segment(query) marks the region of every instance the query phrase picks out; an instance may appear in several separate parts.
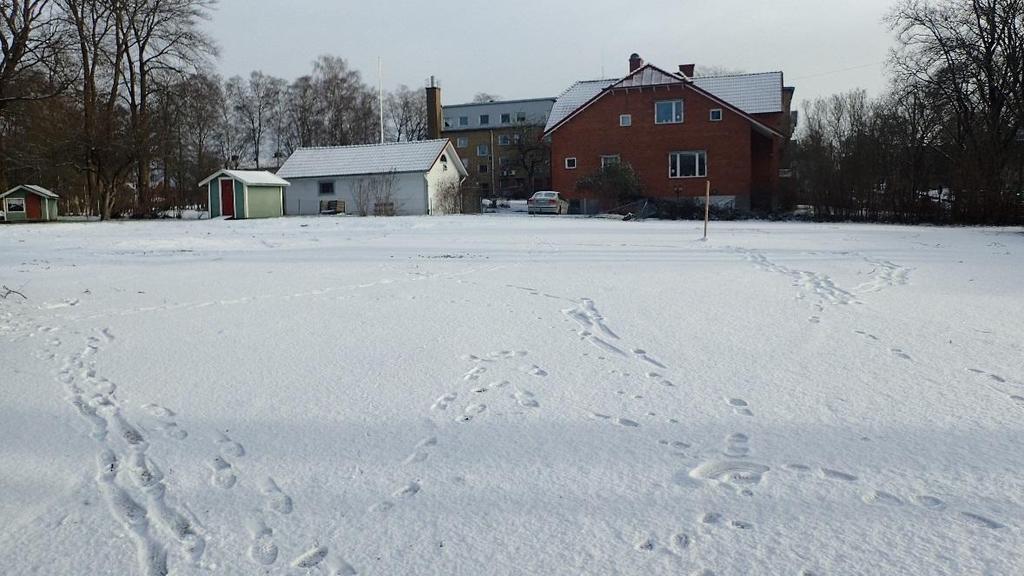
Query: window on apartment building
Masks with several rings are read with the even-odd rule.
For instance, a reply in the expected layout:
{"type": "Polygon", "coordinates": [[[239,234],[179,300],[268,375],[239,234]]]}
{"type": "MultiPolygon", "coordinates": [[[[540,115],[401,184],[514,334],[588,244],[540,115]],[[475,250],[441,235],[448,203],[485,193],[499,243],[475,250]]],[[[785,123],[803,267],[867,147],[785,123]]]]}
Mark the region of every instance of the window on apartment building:
{"type": "Polygon", "coordinates": [[[623,114],[619,116],[619,123],[620,127],[628,127],[632,125],[632,118],[631,114],[623,114]]]}
{"type": "Polygon", "coordinates": [[[601,159],[601,169],[611,165],[616,165],[620,163],[620,156],[616,154],[617,155],[602,155],[600,161],[601,159]]]}
{"type": "Polygon", "coordinates": [[[577,159],[574,157],[567,157],[564,162],[565,168],[571,170],[577,169],[577,159]]]}
{"type": "Polygon", "coordinates": [[[507,146],[511,144],[511,139],[509,135],[505,134],[498,135],[498,144],[502,146],[507,146]]]}
{"type": "Polygon", "coordinates": [[[464,127],[469,126],[469,117],[467,116],[460,116],[459,119],[459,126],[464,127]]]}
{"type": "Polygon", "coordinates": [[[710,115],[709,119],[713,122],[718,122],[722,120],[723,116],[723,109],[710,109],[710,115]]]}
{"type": "Polygon", "coordinates": [[[674,100],[672,101],[661,101],[656,103],[656,124],[670,124],[683,122],[683,100],[674,100]]]}
{"type": "Polygon", "coordinates": [[[457,144],[456,144],[458,148],[467,148],[469,144],[469,140],[468,137],[458,137],[457,140],[457,144]]]}
{"type": "Polygon", "coordinates": [[[499,165],[502,169],[506,169],[510,166],[511,162],[511,159],[507,156],[501,156],[499,159],[499,165]]]}
{"type": "Polygon", "coordinates": [[[669,155],[669,172],[670,178],[680,178],[703,177],[707,176],[707,163],[705,151],[687,151],[683,152],[674,152],[669,155]]]}
{"type": "Polygon", "coordinates": [[[452,127],[451,121],[451,117],[445,117],[444,120],[444,128],[448,128],[452,127]]]}
{"type": "Polygon", "coordinates": [[[512,142],[517,145],[521,142],[522,138],[522,135],[518,133],[514,133],[512,137],[512,142]]]}
{"type": "Polygon", "coordinates": [[[488,173],[489,169],[489,167],[487,163],[481,163],[478,168],[478,170],[480,174],[484,174],[488,173]]]}
{"type": "Polygon", "coordinates": [[[332,181],[325,181],[323,182],[319,182],[319,195],[333,195],[335,191],[334,182],[332,181]]]}
{"type": "Polygon", "coordinates": [[[510,119],[512,118],[510,113],[504,113],[502,114],[501,115],[501,123],[504,124],[510,124],[512,120],[510,119]]]}
{"type": "Polygon", "coordinates": [[[482,126],[486,126],[490,124],[490,116],[487,114],[481,114],[479,117],[479,124],[482,126]]]}
{"type": "Polygon", "coordinates": [[[517,112],[516,121],[520,123],[526,122],[527,118],[526,113],[524,112],[517,112]]]}
{"type": "Polygon", "coordinates": [[[490,155],[490,148],[488,144],[479,144],[476,149],[477,155],[479,157],[486,157],[490,155]]]}
{"type": "Polygon", "coordinates": [[[471,162],[469,158],[461,158],[462,163],[465,169],[469,172],[471,168],[471,162]]]}

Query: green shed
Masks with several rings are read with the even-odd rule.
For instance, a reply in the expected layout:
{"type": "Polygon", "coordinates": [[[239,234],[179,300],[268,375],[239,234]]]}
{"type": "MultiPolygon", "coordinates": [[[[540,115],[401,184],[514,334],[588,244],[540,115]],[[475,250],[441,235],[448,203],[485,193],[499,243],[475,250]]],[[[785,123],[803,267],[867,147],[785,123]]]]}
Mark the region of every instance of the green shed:
{"type": "Polygon", "coordinates": [[[58,216],[58,195],[40,186],[32,185],[20,185],[0,195],[0,221],[13,222],[31,222],[56,221],[58,216]]]}
{"type": "Polygon", "coordinates": [[[266,218],[284,216],[284,188],[290,185],[287,181],[267,171],[246,171],[225,169],[217,172],[201,182],[199,186],[207,190],[210,218],[223,217],[239,219],[266,218]]]}

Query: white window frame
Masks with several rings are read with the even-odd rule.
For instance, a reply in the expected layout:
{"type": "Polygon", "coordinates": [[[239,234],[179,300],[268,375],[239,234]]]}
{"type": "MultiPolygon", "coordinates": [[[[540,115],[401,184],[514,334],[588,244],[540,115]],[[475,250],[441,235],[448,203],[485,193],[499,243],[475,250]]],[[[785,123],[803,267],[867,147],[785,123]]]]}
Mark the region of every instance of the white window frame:
{"type": "Polygon", "coordinates": [[[336,184],[334,180],[319,180],[317,184],[318,186],[318,196],[322,197],[325,196],[336,196],[336,184]],[[323,185],[330,185],[330,192],[323,192],[323,185]]]}
{"type": "Polygon", "coordinates": [[[490,156],[491,151],[489,144],[478,144],[476,148],[476,153],[477,157],[481,157],[481,158],[490,156]],[[483,153],[480,152],[483,151],[483,153]]]}
{"type": "Polygon", "coordinates": [[[443,120],[445,128],[451,128],[452,126],[451,121],[451,117],[444,117],[443,120]]]}
{"type": "Polygon", "coordinates": [[[511,113],[502,113],[500,116],[500,123],[504,125],[511,124],[512,122],[512,117],[511,113]]]}
{"type": "Polygon", "coordinates": [[[691,150],[689,151],[674,151],[669,154],[669,179],[675,179],[706,178],[708,173],[707,154],[706,150],[691,150]],[[693,155],[694,167],[694,175],[683,176],[681,168],[682,164],[679,163],[679,159],[685,155],[693,155]],[[703,155],[703,173],[700,172],[701,164],[700,159],[703,155]],[[675,175],[672,174],[675,170],[675,175]]]}
{"type": "Polygon", "coordinates": [[[655,125],[679,124],[683,123],[685,118],[685,109],[683,99],[676,99],[674,100],[667,100],[657,101],[655,104],[655,125]],[[658,114],[658,107],[665,104],[673,104],[673,109],[672,120],[668,121],[659,121],[658,114]],[[678,114],[676,114],[675,105],[678,105],[678,114]]]}
{"type": "Polygon", "coordinates": [[[525,112],[517,112],[516,118],[516,122],[519,123],[525,123],[527,120],[527,116],[525,112]]]}
{"type": "Polygon", "coordinates": [[[490,119],[490,114],[480,114],[478,118],[480,126],[491,126],[490,119]]]}
{"type": "Polygon", "coordinates": [[[13,211],[18,214],[27,214],[27,198],[23,197],[20,198],[8,197],[4,199],[4,212],[8,214],[12,212],[9,207],[12,202],[20,204],[21,208],[22,209],[13,211]]]}
{"type": "Polygon", "coordinates": [[[507,146],[511,145],[511,137],[506,134],[499,134],[498,137],[498,142],[499,146],[507,146]]]}
{"type": "Polygon", "coordinates": [[[564,160],[565,169],[569,170],[573,170],[577,169],[578,165],[577,158],[575,157],[566,157],[564,160]]]}
{"type": "Polygon", "coordinates": [[[469,144],[469,137],[458,137],[456,141],[456,147],[462,149],[468,148],[469,144]]]}
{"type": "Polygon", "coordinates": [[[600,165],[602,169],[610,165],[616,165],[621,163],[621,157],[618,153],[613,155],[602,155],[600,158],[600,165]]]}
{"type": "Polygon", "coordinates": [[[719,122],[723,120],[724,114],[723,109],[719,108],[709,110],[709,121],[714,122],[719,122]],[[715,117],[716,113],[718,117],[715,117]]]}
{"type": "Polygon", "coordinates": [[[469,116],[460,116],[459,119],[459,126],[461,127],[465,127],[469,126],[469,116]]]}
{"type": "Polygon", "coordinates": [[[619,127],[632,127],[632,114],[619,114],[619,127]]]}

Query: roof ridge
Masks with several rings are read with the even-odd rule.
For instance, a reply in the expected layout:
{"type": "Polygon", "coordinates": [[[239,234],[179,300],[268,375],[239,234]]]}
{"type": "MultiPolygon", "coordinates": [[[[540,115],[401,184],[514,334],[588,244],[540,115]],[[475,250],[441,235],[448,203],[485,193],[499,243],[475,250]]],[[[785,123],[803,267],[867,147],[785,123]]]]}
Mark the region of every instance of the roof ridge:
{"type": "Polygon", "coordinates": [[[781,70],[776,71],[757,72],[749,73],[740,73],[722,74],[705,76],[695,75],[692,80],[714,78],[726,78],[746,76],[753,76],[775,74],[783,74],[781,70]]]}
{"type": "Polygon", "coordinates": [[[321,150],[344,149],[363,148],[389,146],[408,145],[420,144],[437,143],[451,140],[447,138],[442,138],[438,139],[420,140],[413,141],[391,142],[363,144],[342,145],[328,146],[312,146],[295,148],[295,152],[302,150],[321,150]]]}
{"type": "Polygon", "coordinates": [[[553,101],[557,99],[556,95],[551,97],[543,97],[516,99],[500,100],[485,102],[467,102],[455,104],[446,104],[441,107],[446,108],[474,106],[491,105],[510,104],[530,102],[553,101]]]}

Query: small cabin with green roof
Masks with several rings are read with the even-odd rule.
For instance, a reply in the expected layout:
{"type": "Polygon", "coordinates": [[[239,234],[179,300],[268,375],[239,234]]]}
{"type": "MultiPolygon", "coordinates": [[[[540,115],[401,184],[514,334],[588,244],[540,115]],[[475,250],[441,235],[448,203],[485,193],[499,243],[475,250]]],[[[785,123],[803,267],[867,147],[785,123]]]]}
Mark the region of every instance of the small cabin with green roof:
{"type": "Polygon", "coordinates": [[[224,217],[242,219],[280,217],[284,215],[284,189],[290,185],[287,181],[269,172],[263,171],[245,171],[223,169],[200,182],[199,186],[207,190],[210,218],[224,217]]]}
{"type": "Polygon", "coordinates": [[[58,195],[40,186],[32,185],[20,185],[0,195],[0,222],[33,222],[56,221],[58,216],[58,195]]]}

